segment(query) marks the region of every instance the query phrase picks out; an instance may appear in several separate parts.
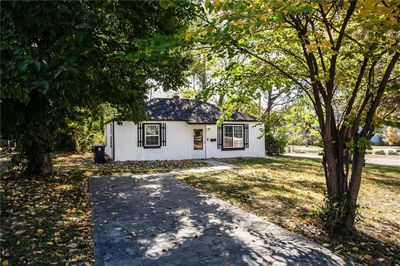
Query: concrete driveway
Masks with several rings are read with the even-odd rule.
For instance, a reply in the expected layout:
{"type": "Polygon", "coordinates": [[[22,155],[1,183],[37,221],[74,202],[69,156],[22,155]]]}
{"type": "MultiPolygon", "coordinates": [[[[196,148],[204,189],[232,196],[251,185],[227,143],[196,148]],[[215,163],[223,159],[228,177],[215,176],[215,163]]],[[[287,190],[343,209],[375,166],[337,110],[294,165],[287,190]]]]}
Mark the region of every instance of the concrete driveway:
{"type": "Polygon", "coordinates": [[[287,231],[254,215],[239,209],[223,201],[201,192],[175,179],[172,174],[161,174],[157,175],[145,175],[112,177],[108,176],[90,178],[90,189],[92,196],[94,231],[94,248],[96,265],[284,265],[353,265],[330,251],[298,235],[287,231]]]}

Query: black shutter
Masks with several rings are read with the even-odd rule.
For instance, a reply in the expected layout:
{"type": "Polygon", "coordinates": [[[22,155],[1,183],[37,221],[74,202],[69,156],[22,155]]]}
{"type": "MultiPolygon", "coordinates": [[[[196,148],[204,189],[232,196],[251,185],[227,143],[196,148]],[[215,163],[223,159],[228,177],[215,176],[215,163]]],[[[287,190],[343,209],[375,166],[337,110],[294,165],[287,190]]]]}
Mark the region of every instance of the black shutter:
{"type": "Polygon", "coordinates": [[[219,126],[217,128],[217,149],[221,149],[222,147],[222,128],[223,127],[219,126]]]}
{"type": "Polygon", "coordinates": [[[113,136],[114,132],[113,131],[114,125],[114,121],[112,121],[112,125],[110,122],[110,137],[109,135],[110,141],[110,147],[112,148],[114,144],[113,141],[113,136]]]}
{"type": "Polygon", "coordinates": [[[139,147],[143,147],[143,127],[142,123],[138,123],[137,126],[137,146],[139,147]]]}
{"type": "Polygon", "coordinates": [[[249,148],[249,126],[248,124],[244,124],[244,144],[245,148],[249,148]]]}
{"type": "Polygon", "coordinates": [[[161,126],[161,146],[166,146],[166,123],[162,123],[161,126]]]}

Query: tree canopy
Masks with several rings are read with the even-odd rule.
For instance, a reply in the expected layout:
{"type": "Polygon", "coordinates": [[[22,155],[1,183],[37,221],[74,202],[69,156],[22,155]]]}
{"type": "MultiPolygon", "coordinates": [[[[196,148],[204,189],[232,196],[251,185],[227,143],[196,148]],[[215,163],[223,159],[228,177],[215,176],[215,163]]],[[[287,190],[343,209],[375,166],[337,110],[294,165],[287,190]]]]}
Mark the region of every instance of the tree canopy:
{"type": "MultiPolygon", "coordinates": [[[[301,91],[312,103],[317,120],[324,147],[324,158],[323,162],[327,184],[329,212],[327,221],[334,232],[351,230],[353,228],[356,205],[366,150],[369,146],[369,140],[385,119],[396,119],[392,110],[385,112],[385,108],[380,108],[383,98],[398,95],[400,88],[399,46],[400,36],[400,9],[397,1],[366,0],[362,1],[245,1],[205,1],[202,14],[198,16],[199,24],[194,31],[186,35],[196,45],[208,47],[212,53],[222,57],[248,56],[248,62],[253,61],[261,62],[268,67],[267,73],[280,77],[293,90],[301,91]]],[[[239,101],[248,97],[255,97],[252,90],[230,88],[235,92],[231,94],[239,101]]]]}
{"type": "Polygon", "coordinates": [[[176,39],[175,35],[185,28],[189,20],[188,12],[181,6],[163,4],[164,2],[143,1],[139,2],[105,2],[56,1],[52,2],[2,2],[1,66],[2,132],[3,137],[13,137],[30,162],[30,170],[35,173],[51,173],[51,159],[50,155],[59,128],[65,126],[65,117],[73,115],[77,108],[87,108],[92,109],[103,103],[108,103],[124,116],[135,121],[143,119],[145,114],[143,108],[150,79],[166,88],[182,85],[181,75],[188,60],[172,49],[166,47],[158,52],[148,53],[141,47],[142,43],[149,39],[156,45],[161,42],[165,45],[168,41],[176,39]]]}

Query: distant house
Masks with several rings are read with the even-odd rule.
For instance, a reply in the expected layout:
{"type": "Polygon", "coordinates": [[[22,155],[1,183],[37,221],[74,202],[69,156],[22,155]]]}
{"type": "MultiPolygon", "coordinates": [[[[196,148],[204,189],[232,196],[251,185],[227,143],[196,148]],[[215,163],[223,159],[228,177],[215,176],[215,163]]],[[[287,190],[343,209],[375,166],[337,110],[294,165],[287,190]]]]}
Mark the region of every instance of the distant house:
{"type": "Polygon", "coordinates": [[[234,113],[229,121],[225,121],[220,127],[216,123],[220,116],[220,111],[217,106],[200,100],[183,99],[175,98],[156,98],[147,102],[146,107],[148,119],[138,124],[128,121],[119,124],[113,121],[108,122],[105,126],[106,146],[106,153],[115,161],[138,160],[166,160],[189,159],[221,158],[236,157],[261,157],[265,156],[264,138],[259,138],[261,128],[254,117],[238,112],[234,113]]]}

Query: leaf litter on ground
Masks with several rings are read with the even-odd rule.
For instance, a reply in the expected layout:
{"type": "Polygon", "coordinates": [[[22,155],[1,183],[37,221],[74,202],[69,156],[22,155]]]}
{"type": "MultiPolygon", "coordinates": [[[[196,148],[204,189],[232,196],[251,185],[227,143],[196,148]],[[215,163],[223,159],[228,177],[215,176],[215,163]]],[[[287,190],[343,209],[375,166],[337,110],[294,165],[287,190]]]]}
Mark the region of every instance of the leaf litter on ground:
{"type": "MultiPolygon", "coordinates": [[[[2,249],[1,256],[2,265],[53,265],[57,264],[94,265],[93,252],[91,214],[91,207],[88,188],[88,177],[94,175],[106,175],[126,173],[137,174],[162,172],[208,166],[206,162],[200,160],[120,162],[101,164],[94,164],[93,155],[89,153],[75,154],[71,153],[67,154],[56,154],[54,162],[54,174],[50,177],[41,177],[35,176],[25,177],[21,176],[22,167],[9,164],[7,168],[2,170],[0,189],[1,197],[1,231],[0,241],[2,249]]],[[[136,232],[126,232],[131,236],[135,236],[136,232]]]]}

